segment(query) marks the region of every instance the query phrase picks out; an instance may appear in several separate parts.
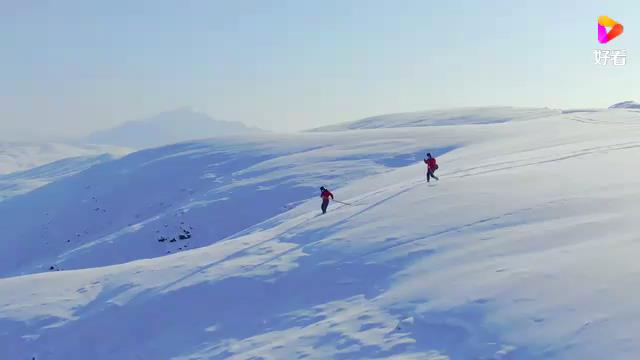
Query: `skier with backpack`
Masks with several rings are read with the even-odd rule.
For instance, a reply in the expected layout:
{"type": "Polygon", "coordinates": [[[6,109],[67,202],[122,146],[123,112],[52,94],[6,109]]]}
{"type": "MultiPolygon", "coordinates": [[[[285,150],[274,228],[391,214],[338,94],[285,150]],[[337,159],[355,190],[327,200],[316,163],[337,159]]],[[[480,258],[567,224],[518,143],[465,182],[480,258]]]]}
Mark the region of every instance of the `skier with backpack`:
{"type": "Polygon", "coordinates": [[[430,179],[433,178],[438,181],[439,179],[438,177],[434,175],[434,173],[439,167],[436,162],[436,158],[432,157],[431,153],[427,153],[427,157],[424,160],[424,162],[427,166],[427,172],[426,176],[427,178],[427,182],[430,182],[430,179]]]}
{"type": "Polygon", "coordinates": [[[321,192],[320,196],[322,199],[322,203],[321,207],[323,215],[324,214],[326,214],[327,208],[329,204],[329,199],[334,199],[334,195],[327,189],[323,186],[320,188],[321,192]]]}

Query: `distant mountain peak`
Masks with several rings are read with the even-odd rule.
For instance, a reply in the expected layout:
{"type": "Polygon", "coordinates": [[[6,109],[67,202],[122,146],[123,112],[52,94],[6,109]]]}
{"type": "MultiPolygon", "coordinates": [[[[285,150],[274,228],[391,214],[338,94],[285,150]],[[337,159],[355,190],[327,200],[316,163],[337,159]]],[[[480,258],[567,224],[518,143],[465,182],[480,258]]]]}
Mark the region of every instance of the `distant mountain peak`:
{"type": "Polygon", "coordinates": [[[97,132],[89,136],[85,141],[95,144],[104,144],[122,146],[139,149],[143,148],[154,147],[196,139],[258,132],[262,130],[249,127],[242,123],[214,119],[196,107],[186,106],[170,110],[142,119],[123,123],[113,128],[97,132]]]}
{"type": "Polygon", "coordinates": [[[640,103],[633,101],[625,101],[623,102],[617,103],[609,107],[611,109],[640,109],[640,103]]]}

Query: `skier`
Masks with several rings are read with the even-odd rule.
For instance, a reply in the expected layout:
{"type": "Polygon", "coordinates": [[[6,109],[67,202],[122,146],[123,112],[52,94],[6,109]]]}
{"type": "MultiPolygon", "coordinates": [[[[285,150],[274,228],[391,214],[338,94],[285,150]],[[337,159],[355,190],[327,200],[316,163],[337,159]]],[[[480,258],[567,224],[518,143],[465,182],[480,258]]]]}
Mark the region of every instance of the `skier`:
{"type": "Polygon", "coordinates": [[[329,204],[329,198],[334,199],[334,195],[328,190],[323,186],[320,188],[321,192],[322,204],[321,208],[323,214],[326,214],[327,208],[329,204]]]}
{"type": "Polygon", "coordinates": [[[436,158],[432,157],[431,153],[428,153],[426,159],[425,157],[424,162],[427,166],[427,172],[426,176],[427,178],[427,182],[430,182],[430,178],[435,178],[433,179],[439,180],[439,178],[438,177],[434,175],[434,173],[439,167],[436,162],[436,158]]]}

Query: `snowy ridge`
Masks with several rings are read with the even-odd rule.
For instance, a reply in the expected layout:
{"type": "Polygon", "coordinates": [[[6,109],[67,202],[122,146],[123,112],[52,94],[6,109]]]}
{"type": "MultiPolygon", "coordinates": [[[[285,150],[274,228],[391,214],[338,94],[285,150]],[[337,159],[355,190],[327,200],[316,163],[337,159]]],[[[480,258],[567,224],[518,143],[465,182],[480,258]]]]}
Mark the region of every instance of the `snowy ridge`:
{"type": "Polygon", "coordinates": [[[0,175],[5,175],[11,173],[25,170],[67,158],[82,156],[94,156],[107,153],[116,156],[123,155],[129,152],[126,148],[122,148],[110,146],[84,145],[55,143],[44,143],[40,144],[32,143],[9,143],[5,142],[0,144],[0,175]]]}
{"type": "MultiPolygon", "coordinates": [[[[154,194],[137,192],[157,183],[161,192],[177,191],[184,183],[150,181],[160,175],[184,171],[171,180],[191,179],[213,165],[207,179],[222,179],[219,185],[206,184],[201,190],[230,198],[223,209],[225,222],[271,202],[280,205],[293,184],[325,182],[349,206],[333,203],[327,215],[319,215],[316,187],[305,189],[291,207],[278,210],[228,236],[197,249],[103,267],[92,256],[76,258],[75,271],[55,271],[0,279],[0,357],[4,358],[69,359],[438,359],[542,359],[635,358],[640,352],[639,323],[635,285],[640,279],[635,209],[640,198],[640,171],[628,165],[640,156],[640,116],[632,111],[604,110],[559,115],[497,124],[364,130],[177,145],[133,154],[0,204],[2,213],[12,213],[29,206],[45,210],[37,199],[52,188],[81,184],[99,174],[113,182],[122,171],[140,187],[117,187],[107,194],[120,200],[136,196],[120,210],[154,194]],[[441,182],[426,185],[418,155],[427,148],[439,157],[441,182]],[[252,196],[258,203],[237,202],[243,191],[233,192],[236,181],[258,187],[269,181],[270,199],[252,196]],[[593,170],[600,164],[619,176],[603,179],[593,170]],[[214,160],[236,166],[241,158],[242,167],[222,170],[214,160]],[[235,182],[224,181],[230,172],[235,182]]],[[[127,251],[146,239],[132,236],[118,251],[127,251]]],[[[6,272],[41,270],[13,262],[6,272]]],[[[4,240],[1,253],[14,251],[15,242],[4,240]]],[[[46,210],[69,212],[63,201],[46,210]]],[[[211,207],[201,217],[217,215],[211,207]]],[[[103,250],[103,258],[115,255],[103,250]]]]}
{"type": "Polygon", "coordinates": [[[640,103],[639,103],[632,101],[624,101],[610,106],[610,109],[640,109],[640,103]]]}
{"type": "Polygon", "coordinates": [[[476,108],[471,107],[449,110],[438,110],[381,115],[351,122],[323,127],[311,130],[315,132],[351,130],[359,129],[412,127],[455,125],[476,124],[492,124],[516,121],[528,120],[561,114],[561,110],[555,110],[543,108],[494,107],[480,107],[476,108]]]}

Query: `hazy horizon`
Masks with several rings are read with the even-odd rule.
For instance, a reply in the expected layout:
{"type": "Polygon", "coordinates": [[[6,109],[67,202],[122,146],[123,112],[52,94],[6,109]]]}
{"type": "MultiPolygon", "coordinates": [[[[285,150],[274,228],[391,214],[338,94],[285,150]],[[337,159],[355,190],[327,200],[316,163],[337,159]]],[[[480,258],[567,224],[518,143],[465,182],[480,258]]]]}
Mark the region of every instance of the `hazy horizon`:
{"type": "Polygon", "coordinates": [[[604,5],[595,1],[584,1],[580,7],[549,1],[522,1],[506,6],[503,2],[472,0],[451,4],[433,1],[328,1],[321,4],[307,1],[234,1],[198,2],[154,1],[91,3],[74,0],[62,3],[8,0],[1,12],[0,38],[5,45],[0,51],[4,62],[0,82],[0,140],[20,141],[74,138],[181,107],[195,107],[214,118],[277,132],[290,132],[390,113],[477,106],[502,106],[567,108],[604,108],[619,102],[638,99],[632,85],[640,79],[640,72],[634,72],[637,54],[632,47],[639,35],[632,25],[640,19],[629,10],[633,8],[631,0],[604,5]],[[596,41],[596,22],[598,15],[607,15],[625,25],[625,33],[603,47],[596,41]],[[627,50],[627,65],[619,67],[594,65],[593,50],[602,48],[627,50]]]}
{"type": "MultiPolygon", "coordinates": [[[[347,119],[310,127],[288,131],[284,130],[271,130],[262,128],[256,125],[250,125],[244,122],[231,119],[221,119],[196,107],[190,106],[181,106],[177,108],[163,110],[146,116],[142,118],[130,119],[118,122],[111,126],[106,128],[99,128],[93,129],[88,132],[69,136],[49,136],[45,135],[41,137],[36,136],[25,139],[9,139],[0,137],[0,141],[21,143],[22,142],[27,143],[32,142],[36,143],[44,141],[59,142],[77,142],[96,134],[109,131],[131,123],[151,121],[159,115],[183,110],[203,113],[215,121],[240,123],[250,128],[278,133],[283,133],[302,132],[325,126],[337,125],[344,123],[363,120],[380,116],[407,113],[437,111],[444,111],[468,108],[490,108],[494,107],[535,108],[546,108],[564,110],[587,109],[587,107],[571,108],[556,108],[544,106],[522,106],[500,105],[487,105],[481,106],[465,105],[467,106],[444,107],[420,110],[391,112],[387,113],[378,113],[352,119],[347,119]]],[[[592,106],[588,109],[595,109],[592,106]]]]}

